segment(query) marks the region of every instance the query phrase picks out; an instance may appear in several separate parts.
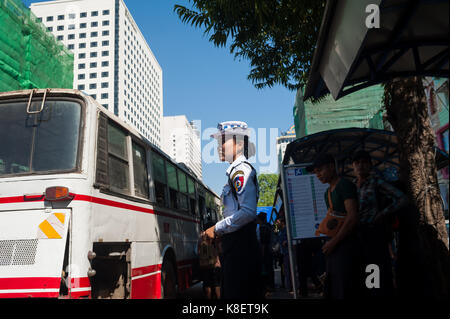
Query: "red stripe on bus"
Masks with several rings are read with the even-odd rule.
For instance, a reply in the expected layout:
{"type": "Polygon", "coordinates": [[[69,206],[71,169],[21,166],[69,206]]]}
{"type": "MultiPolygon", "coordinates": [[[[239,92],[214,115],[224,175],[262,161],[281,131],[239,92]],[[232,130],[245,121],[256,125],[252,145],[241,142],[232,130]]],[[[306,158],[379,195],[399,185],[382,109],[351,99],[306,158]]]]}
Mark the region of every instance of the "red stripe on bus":
{"type": "Polygon", "coordinates": [[[10,293],[0,294],[0,299],[5,298],[9,298],[7,299],[14,298],[16,299],[21,298],[58,298],[59,296],[59,292],[24,292],[22,293],[10,293]]]}
{"type": "Polygon", "coordinates": [[[75,194],[74,200],[85,201],[108,206],[141,212],[158,215],[183,220],[196,223],[201,223],[197,220],[196,220],[159,211],[156,211],[152,209],[147,208],[134,205],[128,204],[96,197],[84,195],[75,194]]]}
{"type": "MultiPolygon", "coordinates": [[[[119,208],[130,210],[162,216],[171,218],[178,219],[199,224],[200,221],[193,219],[180,216],[168,213],[134,205],[119,202],[92,196],[76,194],[70,194],[74,197],[73,200],[91,202],[97,204],[119,208]]],[[[19,203],[30,202],[31,200],[27,200],[22,196],[16,196],[14,197],[6,197],[0,198],[0,204],[19,203]]],[[[44,197],[40,199],[33,200],[31,201],[44,201],[44,197]]]]}
{"type": "Polygon", "coordinates": [[[90,283],[90,281],[88,277],[84,277],[80,278],[72,278],[71,281],[71,289],[78,288],[86,288],[91,286],[90,283]]]}
{"type": "Polygon", "coordinates": [[[17,289],[55,289],[60,287],[61,278],[57,278],[51,277],[45,278],[28,277],[24,278],[0,278],[0,290],[17,289]]]}
{"type": "Polygon", "coordinates": [[[156,264],[158,265],[154,265],[136,268],[132,269],[132,277],[135,277],[147,274],[156,272],[161,270],[162,265],[160,264],[156,264]]]}
{"type": "Polygon", "coordinates": [[[141,278],[136,279],[132,281],[132,285],[131,298],[134,299],[161,299],[161,273],[157,272],[156,274],[141,278]]]}
{"type": "Polygon", "coordinates": [[[44,197],[42,196],[38,198],[36,196],[36,199],[28,200],[24,197],[26,196],[17,196],[13,197],[6,197],[0,198],[0,204],[15,203],[31,202],[31,201],[35,202],[36,201],[44,201],[44,197]]]}

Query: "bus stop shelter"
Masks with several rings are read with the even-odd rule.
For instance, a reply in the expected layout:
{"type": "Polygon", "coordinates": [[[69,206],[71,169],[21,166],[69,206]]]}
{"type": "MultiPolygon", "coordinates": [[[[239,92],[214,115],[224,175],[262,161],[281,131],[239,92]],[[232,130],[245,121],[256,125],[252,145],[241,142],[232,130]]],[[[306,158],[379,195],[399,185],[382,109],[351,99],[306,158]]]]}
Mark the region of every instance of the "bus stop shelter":
{"type": "MultiPolygon", "coordinates": [[[[305,220],[303,215],[310,213],[304,210],[313,210],[316,206],[320,208],[323,195],[323,189],[318,191],[315,196],[318,203],[309,209],[304,205],[299,209],[297,205],[300,201],[292,191],[293,186],[289,184],[289,170],[298,170],[300,175],[305,173],[304,168],[311,163],[318,154],[328,153],[334,156],[339,175],[351,180],[355,177],[352,168],[351,157],[354,152],[362,149],[368,152],[372,158],[373,170],[383,179],[390,182],[397,182],[400,165],[399,161],[398,140],[396,134],[390,131],[361,128],[346,128],[326,131],[303,137],[288,144],[283,160],[277,190],[275,196],[273,213],[280,215],[280,208],[283,207],[287,230],[292,282],[294,286],[294,297],[297,298],[295,277],[297,266],[297,260],[293,246],[302,238],[308,238],[308,236],[299,236],[299,232],[303,227],[298,227],[299,220],[305,220]],[[294,205],[298,208],[294,212],[294,205]]],[[[437,168],[441,169],[449,165],[449,155],[436,147],[435,156],[437,168]]],[[[324,214],[325,210],[318,213],[324,214]]],[[[316,180],[316,188],[319,186],[316,180]]]]}
{"type": "Polygon", "coordinates": [[[395,77],[422,76],[448,77],[449,67],[449,0],[329,0],[327,3],[306,89],[304,96],[305,100],[312,97],[317,98],[329,93],[336,99],[366,87],[384,82],[395,77]],[[372,4],[379,5],[379,27],[367,28],[366,21],[370,13],[366,12],[367,6],[372,4]]]}

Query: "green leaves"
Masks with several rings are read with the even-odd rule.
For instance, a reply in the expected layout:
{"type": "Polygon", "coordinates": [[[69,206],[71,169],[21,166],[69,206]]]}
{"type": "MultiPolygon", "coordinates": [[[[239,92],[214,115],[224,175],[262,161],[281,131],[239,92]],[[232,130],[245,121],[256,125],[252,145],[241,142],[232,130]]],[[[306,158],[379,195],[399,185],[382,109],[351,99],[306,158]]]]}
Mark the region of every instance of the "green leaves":
{"type": "Polygon", "coordinates": [[[280,84],[294,91],[306,83],[325,5],[325,0],[191,0],[193,9],[189,9],[183,6],[175,5],[174,9],[183,23],[189,24],[197,28],[204,28],[206,34],[210,35],[209,40],[216,46],[226,46],[230,40],[230,53],[239,59],[241,58],[249,60],[252,68],[248,76],[249,80],[259,89],[280,84]]]}
{"type": "Polygon", "coordinates": [[[276,190],[278,181],[278,174],[259,174],[258,177],[258,182],[260,190],[260,195],[259,199],[258,206],[272,206],[273,204],[276,190]]]}

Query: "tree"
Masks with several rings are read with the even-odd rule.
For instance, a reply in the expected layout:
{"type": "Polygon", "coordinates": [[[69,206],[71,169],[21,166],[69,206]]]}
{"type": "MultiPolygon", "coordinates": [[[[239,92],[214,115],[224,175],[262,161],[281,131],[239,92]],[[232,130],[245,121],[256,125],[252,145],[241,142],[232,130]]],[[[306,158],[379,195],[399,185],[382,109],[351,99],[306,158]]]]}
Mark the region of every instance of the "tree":
{"type": "Polygon", "coordinates": [[[449,269],[449,255],[446,226],[437,178],[434,146],[435,142],[435,135],[430,122],[422,77],[411,77],[403,79],[395,79],[385,83],[385,105],[388,119],[398,137],[399,142],[400,172],[400,178],[406,188],[411,204],[411,209],[400,215],[400,241],[399,253],[403,254],[399,282],[403,295],[409,295],[413,297],[424,296],[436,298],[448,297],[449,269]]]}
{"type": "Polygon", "coordinates": [[[325,5],[325,0],[192,0],[193,8],[189,9],[180,5],[175,5],[174,9],[183,22],[205,29],[205,34],[210,35],[209,41],[218,47],[225,46],[230,42],[230,53],[234,54],[235,58],[243,58],[249,60],[252,68],[248,77],[257,88],[271,87],[276,84],[280,84],[292,90],[296,90],[306,83],[325,5]]]}
{"type": "MultiPolygon", "coordinates": [[[[230,41],[230,51],[235,57],[248,59],[252,68],[248,77],[257,88],[270,87],[278,83],[292,90],[298,89],[306,84],[324,11],[325,0],[189,0],[194,5],[191,10],[177,4],[174,8],[181,20],[194,26],[205,28],[205,33],[211,35],[209,39],[215,46],[225,46],[230,41]]],[[[400,157],[402,163],[400,174],[407,187],[406,191],[411,200],[412,208],[402,221],[407,234],[404,238],[408,238],[400,248],[411,253],[406,259],[415,263],[417,272],[406,279],[413,283],[419,276],[423,278],[423,286],[409,286],[416,297],[425,295],[443,298],[448,297],[449,269],[449,254],[442,208],[437,184],[436,171],[432,148],[435,137],[430,126],[423,86],[420,78],[414,78],[391,81],[385,85],[386,107],[388,118],[398,136],[400,157]]]]}
{"type": "Polygon", "coordinates": [[[258,182],[260,190],[260,194],[258,204],[258,206],[272,206],[273,204],[276,190],[278,181],[278,175],[276,174],[259,174],[258,177],[258,182]]]}

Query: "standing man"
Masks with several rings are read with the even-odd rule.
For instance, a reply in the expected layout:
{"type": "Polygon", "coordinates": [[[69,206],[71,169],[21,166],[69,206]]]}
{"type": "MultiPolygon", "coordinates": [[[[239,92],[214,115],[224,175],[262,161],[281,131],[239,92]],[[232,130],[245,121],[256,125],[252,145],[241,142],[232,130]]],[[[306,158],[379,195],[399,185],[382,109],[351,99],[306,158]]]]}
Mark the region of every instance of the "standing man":
{"type": "Polygon", "coordinates": [[[353,155],[352,160],[353,169],[356,176],[355,183],[358,191],[360,219],[359,232],[361,243],[363,248],[364,266],[374,264],[378,266],[380,271],[380,287],[375,289],[365,289],[366,296],[379,298],[394,297],[394,288],[391,255],[389,249],[392,242],[391,231],[388,231],[388,217],[392,216],[393,214],[407,204],[407,197],[402,192],[379,177],[372,171],[372,162],[369,153],[363,150],[359,150],[353,155]]]}
{"type": "Polygon", "coordinates": [[[255,145],[249,142],[249,130],[246,123],[237,121],[219,123],[218,127],[219,132],[211,136],[218,140],[218,153],[221,161],[231,163],[226,172],[229,181],[224,187],[221,198],[224,206],[223,219],[201,234],[210,238],[218,236],[221,238],[223,259],[222,269],[223,273],[222,294],[223,299],[248,299],[263,298],[261,283],[261,257],[256,235],[256,211],[259,192],[256,171],[246,160],[255,155],[255,145]]]}
{"type": "Polygon", "coordinates": [[[319,154],[314,161],[312,165],[307,168],[308,171],[313,172],[322,183],[327,183],[330,185],[324,195],[324,199],[328,208],[332,206],[335,214],[345,216],[345,220],[337,234],[324,244],[322,250],[326,257],[326,270],[327,274],[325,286],[325,297],[332,299],[341,299],[354,298],[359,296],[361,286],[359,254],[360,255],[358,242],[356,234],[356,228],[358,221],[358,210],[357,193],[355,185],[351,182],[338,176],[333,156],[326,154],[319,154]],[[330,196],[332,203],[329,203],[328,191],[330,191],[330,196]]]}

